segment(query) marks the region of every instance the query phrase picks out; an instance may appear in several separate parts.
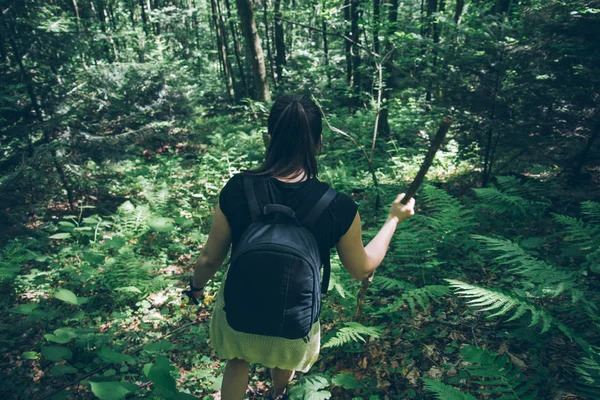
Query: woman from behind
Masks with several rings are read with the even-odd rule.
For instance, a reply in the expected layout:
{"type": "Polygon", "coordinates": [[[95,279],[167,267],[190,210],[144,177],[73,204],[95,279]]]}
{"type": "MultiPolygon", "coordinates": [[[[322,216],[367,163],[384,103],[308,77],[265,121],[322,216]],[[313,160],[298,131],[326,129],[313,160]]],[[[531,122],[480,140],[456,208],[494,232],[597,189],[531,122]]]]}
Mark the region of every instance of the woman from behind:
{"type": "MultiPolygon", "coordinates": [[[[322,123],[320,110],[307,96],[292,95],[278,98],[273,105],[268,120],[269,143],[264,162],[259,168],[233,176],[221,191],[207,242],[196,262],[191,285],[195,296],[202,297],[202,289],[222,264],[231,244],[235,258],[236,248],[245,240],[244,234],[253,223],[251,199],[247,196],[249,185],[260,211],[268,204],[279,204],[290,208],[298,221],[312,221],[303,225],[313,236],[323,257],[329,257],[330,248],[336,247],[343,265],[354,278],[361,280],[367,277],[379,266],[385,255],[394,232],[400,222],[414,214],[414,199],[406,205],[401,205],[402,193],[392,204],[386,221],[378,233],[367,246],[363,246],[360,217],[355,202],[345,194],[334,192],[327,203],[320,201],[328,193],[332,193],[329,186],[317,179],[318,171],[316,156],[322,144],[322,123]],[[320,204],[326,204],[317,214],[314,210],[320,204]]],[[[224,373],[221,395],[222,400],[239,400],[244,398],[248,384],[249,363],[259,363],[271,369],[272,384],[270,398],[277,399],[284,398],[287,386],[296,371],[307,372],[317,359],[320,347],[320,327],[318,318],[310,322],[309,331],[305,337],[294,339],[283,337],[242,332],[231,327],[228,318],[224,282],[219,291],[210,325],[210,338],[219,358],[228,360],[224,373]]],[[[262,294],[256,293],[242,300],[251,303],[262,294]]],[[[256,282],[269,277],[255,276],[256,282]]],[[[239,291],[240,298],[246,294],[239,291]]],[[[259,308],[256,312],[266,311],[259,308]]]]}

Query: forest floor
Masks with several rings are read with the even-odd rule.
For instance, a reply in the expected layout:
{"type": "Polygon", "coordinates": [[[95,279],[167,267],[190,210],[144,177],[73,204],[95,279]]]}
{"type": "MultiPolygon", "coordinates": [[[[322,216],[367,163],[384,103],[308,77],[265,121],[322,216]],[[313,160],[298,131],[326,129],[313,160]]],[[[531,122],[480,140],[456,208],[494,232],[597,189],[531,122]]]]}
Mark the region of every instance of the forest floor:
{"type": "MultiPolygon", "coordinates": [[[[209,317],[223,271],[210,282],[204,302],[198,309],[180,297],[192,270],[192,265],[205,240],[219,190],[234,173],[260,159],[263,143],[257,130],[248,135],[246,126],[233,126],[223,133],[215,132],[209,140],[173,142],[153,148],[138,148],[113,161],[88,162],[81,174],[80,202],[72,209],[62,200],[39,207],[28,225],[29,232],[3,247],[3,265],[17,266],[2,297],[5,311],[0,329],[3,377],[2,398],[86,398],[119,399],[137,391],[143,397],[178,399],[193,398],[218,399],[224,363],[217,358],[208,340],[209,317]]],[[[441,154],[430,175],[431,182],[446,181],[446,191],[429,185],[417,197],[417,218],[401,226],[368,294],[363,315],[358,322],[354,316],[360,284],[344,271],[337,256],[332,257],[332,279],[321,317],[323,351],[308,375],[299,375],[291,393],[292,399],[429,399],[421,378],[441,380],[463,390],[472,389],[460,350],[468,346],[486,347],[514,367],[517,381],[529,381],[542,398],[578,398],[557,390],[572,374],[568,366],[577,363],[577,345],[563,338],[551,337],[536,324],[505,318],[488,319],[466,307],[465,302],[452,295],[446,277],[487,287],[510,281],[490,259],[484,259],[472,234],[517,236],[522,246],[535,252],[555,244],[548,227],[484,208],[469,188],[475,186],[468,162],[460,161],[448,146],[441,154]],[[558,381],[552,385],[535,380],[551,371],[558,381]],[[531,349],[537,341],[548,347],[531,349]]],[[[355,198],[364,222],[365,241],[373,237],[386,211],[374,209],[375,191],[358,150],[336,145],[320,157],[324,168],[319,178],[355,198]]],[[[388,204],[415,173],[423,156],[392,153],[383,159],[379,175],[383,204],[388,204]]],[[[249,398],[260,398],[270,386],[269,372],[261,365],[251,365],[249,398]]]]}

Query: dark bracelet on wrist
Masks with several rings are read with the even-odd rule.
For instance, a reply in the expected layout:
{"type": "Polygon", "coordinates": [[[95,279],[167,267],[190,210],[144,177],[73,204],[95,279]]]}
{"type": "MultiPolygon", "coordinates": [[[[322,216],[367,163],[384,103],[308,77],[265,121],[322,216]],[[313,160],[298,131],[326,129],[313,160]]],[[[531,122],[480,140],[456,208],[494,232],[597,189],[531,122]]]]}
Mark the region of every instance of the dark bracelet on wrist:
{"type": "Polygon", "coordinates": [[[198,292],[203,290],[204,289],[204,285],[203,287],[197,287],[193,285],[193,278],[194,277],[190,278],[189,287],[190,285],[190,290],[193,292],[198,292]]]}

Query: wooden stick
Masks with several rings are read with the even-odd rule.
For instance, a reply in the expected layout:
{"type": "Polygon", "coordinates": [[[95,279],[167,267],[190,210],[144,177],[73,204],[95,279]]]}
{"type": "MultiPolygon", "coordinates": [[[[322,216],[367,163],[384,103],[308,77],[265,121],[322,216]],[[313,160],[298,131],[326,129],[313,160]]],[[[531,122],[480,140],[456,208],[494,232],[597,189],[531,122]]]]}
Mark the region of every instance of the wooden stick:
{"type": "MultiPolygon", "coordinates": [[[[415,178],[409,186],[405,194],[405,196],[401,201],[402,204],[406,204],[415,194],[422,183],[434,159],[435,155],[439,149],[447,133],[452,122],[451,116],[445,116],[440,123],[437,133],[432,142],[428,152],[415,178]]],[[[357,307],[355,315],[356,320],[360,319],[364,303],[364,299],[367,291],[374,277],[374,272],[362,282],[361,288],[357,297],[357,307]]]]}

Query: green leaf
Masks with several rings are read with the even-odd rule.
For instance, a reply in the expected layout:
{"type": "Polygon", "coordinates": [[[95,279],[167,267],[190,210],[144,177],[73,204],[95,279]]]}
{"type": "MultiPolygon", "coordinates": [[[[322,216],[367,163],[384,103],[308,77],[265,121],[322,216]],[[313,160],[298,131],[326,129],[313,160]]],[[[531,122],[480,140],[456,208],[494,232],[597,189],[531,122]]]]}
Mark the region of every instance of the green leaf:
{"type": "Polygon", "coordinates": [[[25,303],[27,304],[22,304],[9,310],[9,312],[14,313],[25,315],[28,315],[33,313],[33,311],[39,307],[39,303],[25,303]]]}
{"type": "Polygon", "coordinates": [[[62,289],[58,289],[54,294],[54,297],[60,300],[70,304],[76,305],[80,305],[85,303],[89,300],[86,298],[78,298],[74,293],[69,290],[60,288],[62,289]]]}
{"type": "Polygon", "coordinates": [[[168,232],[172,231],[175,227],[172,219],[163,217],[155,217],[148,220],[148,226],[153,230],[159,232],[168,232]]]}
{"type": "Polygon", "coordinates": [[[193,220],[188,218],[182,217],[176,217],[175,219],[175,223],[182,227],[189,227],[194,225],[194,224],[193,220]]]}
{"type": "Polygon", "coordinates": [[[63,376],[67,374],[74,374],[78,371],[77,368],[75,368],[71,366],[63,364],[58,364],[51,368],[50,372],[52,376],[58,377],[63,376]]]}
{"type": "Polygon", "coordinates": [[[65,347],[59,346],[42,346],[41,351],[42,356],[47,359],[53,361],[58,362],[63,360],[67,360],[72,358],[73,354],[71,350],[65,347]]]}
{"type": "Polygon", "coordinates": [[[96,396],[102,400],[121,400],[128,394],[137,390],[138,389],[137,385],[127,382],[120,382],[110,378],[105,378],[97,377],[89,381],[91,386],[92,391],[96,396]]]}
{"type": "Polygon", "coordinates": [[[108,347],[103,347],[100,351],[98,355],[102,360],[109,362],[118,363],[127,362],[131,364],[136,362],[136,358],[115,351],[108,347]]]}
{"type": "Polygon", "coordinates": [[[126,243],[125,239],[119,236],[113,237],[115,238],[105,240],[105,244],[108,248],[115,249],[119,249],[125,245],[126,243]]]}
{"type": "Polygon", "coordinates": [[[22,358],[26,360],[34,360],[39,359],[39,353],[31,351],[27,352],[23,352],[22,354],[22,358]]]}
{"type": "Polygon", "coordinates": [[[63,233],[59,233],[49,236],[49,239],[66,239],[71,237],[71,234],[67,232],[61,232],[63,233]]]}
{"type": "Polygon", "coordinates": [[[356,379],[354,375],[350,374],[345,374],[341,373],[336,375],[332,378],[332,383],[336,385],[336,386],[340,386],[346,389],[355,389],[360,387],[361,386],[357,380],[356,379]]]}
{"type": "Polygon", "coordinates": [[[63,344],[67,343],[77,336],[72,329],[68,328],[55,329],[54,334],[45,334],[44,337],[48,340],[56,343],[63,344]]]}
{"type": "Polygon", "coordinates": [[[125,287],[120,287],[113,289],[116,291],[121,291],[131,293],[136,293],[141,294],[142,292],[141,290],[134,286],[127,286],[125,287]]]}
{"type": "Polygon", "coordinates": [[[166,342],[165,340],[150,344],[144,347],[144,350],[148,352],[152,353],[169,350],[170,349],[174,347],[174,345],[167,341],[166,342]]]}
{"type": "Polygon", "coordinates": [[[160,388],[172,393],[176,393],[177,392],[175,379],[170,374],[175,368],[171,366],[169,360],[164,357],[160,357],[156,359],[156,364],[151,367],[148,373],[148,377],[154,384],[160,388]]]}

